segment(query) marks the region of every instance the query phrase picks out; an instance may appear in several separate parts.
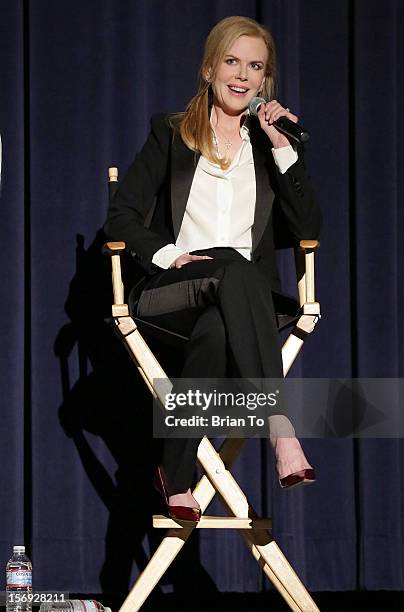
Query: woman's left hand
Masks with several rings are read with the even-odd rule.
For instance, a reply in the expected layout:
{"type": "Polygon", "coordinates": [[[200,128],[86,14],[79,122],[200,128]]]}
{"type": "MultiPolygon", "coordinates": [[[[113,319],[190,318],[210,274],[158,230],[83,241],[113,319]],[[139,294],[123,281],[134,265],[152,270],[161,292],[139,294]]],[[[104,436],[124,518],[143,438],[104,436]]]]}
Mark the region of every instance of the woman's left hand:
{"type": "Polygon", "coordinates": [[[270,139],[274,148],[281,148],[290,145],[290,142],[288,138],[273,126],[273,122],[283,116],[286,117],[295,123],[298,123],[298,117],[289,111],[289,109],[285,109],[277,100],[273,100],[265,104],[261,104],[258,114],[261,127],[270,139]]]}

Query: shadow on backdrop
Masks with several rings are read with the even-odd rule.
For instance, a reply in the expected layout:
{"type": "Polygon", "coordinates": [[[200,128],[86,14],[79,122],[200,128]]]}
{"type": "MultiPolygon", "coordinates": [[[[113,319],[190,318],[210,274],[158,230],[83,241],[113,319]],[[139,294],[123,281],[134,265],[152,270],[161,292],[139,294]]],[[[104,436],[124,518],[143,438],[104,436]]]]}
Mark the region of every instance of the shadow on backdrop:
{"type": "MultiPolygon", "coordinates": [[[[105,558],[100,577],[102,592],[111,600],[107,603],[114,609],[121,604],[130,587],[133,561],[141,573],[149,560],[143,544],[147,541],[153,553],[165,533],[152,529],[151,519],[153,512],[165,513],[160,497],[152,487],[153,478],[160,455],[161,443],[152,437],[152,397],[123,346],[118,340],[108,321],[111,315],[112,295],[110,259],[100,253],[106,239],[101,229],[88,249],[84,249],[84,236],[77,235],[76,258],[76,273],[70,284],[65,310],[71,322],[61,327],[53,348],[60,362],[60,367],[63,402],[59,410],[60,423],[64,431],[73,441],[89,481],[108,510],[109,517],[105,543],[105,558]],[[85,432],[100,436],[118,465],[113,479],[90,445],[85,432]],[[72,386],[69,370],[69,358],[75,349],[78,356],[78,378],[72,386]]],[[[202,592],[218,590],[200,563],[198,538],[194,535],[163,579],[163,584],[171,584],[175,593],[193,591],[196,583],[202,592]]],[[[171,349],[169,357],[165,348],[159,350],[150,342],[150,346],[170,376],[178,375],[182,354],[171,349]]],[[[132,286],[139,274],[134,265],[127,264],[123,271],[126,288],[132,286]]]]}

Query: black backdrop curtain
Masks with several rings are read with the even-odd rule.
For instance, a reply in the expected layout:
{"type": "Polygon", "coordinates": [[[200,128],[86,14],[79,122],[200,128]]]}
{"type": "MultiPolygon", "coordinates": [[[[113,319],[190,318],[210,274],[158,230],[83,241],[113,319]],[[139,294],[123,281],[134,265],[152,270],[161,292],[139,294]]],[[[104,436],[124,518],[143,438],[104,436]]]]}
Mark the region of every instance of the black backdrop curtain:
{"type": "MultiPolygon", "coordinates": [[[[325,215],[318,265],[318,290],[324,316],[314,337],[309,340],[294,374],[321,377],[397,377],[403,373],[402,289],[399,251],[404,217],[398,200],[403,189],[402,128],[404,7],[400,0],[268,0],[138,1],[88,0],[0,0],[0,129],[3,141],[3,180],[0,204],[2,257],[0,470],[0,559],[8,559],[12,544],[25,540],[34,562],[35,588],[76,592],[125,591],[162,535],[149,529],[154,497],[149,484],[152,471],[148,396],[104,321],[111,299],[108,269],[99,252],[106,209],[106,169],[110,164],[126,169],[147,134],[149,117],[153,112],[182,110],[194,91],[203,42],[213,23],[235,13],[256,18],[273,30],[279,54],[279,98],[299,115],[312,134],[307,151],[308,164],[325,215]]],[[[318,483],[304,490],[280,491],[266,443],[250,441],[235,472],[259,512],[274,516],[276,540],[311,590],[403,589],[403,445],[401,440],[309,439],[304,445],[318,473],[318,483]]],[[[166,581],[179,587],[184,570],[190,566],[204,589],[258,591],[268,587],[256,563],[252,562],[237,533],[202,532],[178,561],[166,581]]],[[[291,277],[290,263],[282,261],[285,277],[291,277]]]]}

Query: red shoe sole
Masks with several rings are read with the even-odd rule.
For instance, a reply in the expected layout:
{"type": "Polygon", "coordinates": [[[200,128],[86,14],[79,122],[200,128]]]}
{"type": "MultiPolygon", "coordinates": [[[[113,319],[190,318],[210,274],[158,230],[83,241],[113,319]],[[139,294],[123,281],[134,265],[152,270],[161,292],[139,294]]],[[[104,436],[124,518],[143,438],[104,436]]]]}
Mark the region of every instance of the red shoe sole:
{"type": "Polygon", "coordinates": [[[281,479],[279,479],[279,483],[282,489],[291,488],[298,485],[303,484],[309,484],[314,483],[316,479],[314,469],[304,469],[289,475],[281,479]]]}

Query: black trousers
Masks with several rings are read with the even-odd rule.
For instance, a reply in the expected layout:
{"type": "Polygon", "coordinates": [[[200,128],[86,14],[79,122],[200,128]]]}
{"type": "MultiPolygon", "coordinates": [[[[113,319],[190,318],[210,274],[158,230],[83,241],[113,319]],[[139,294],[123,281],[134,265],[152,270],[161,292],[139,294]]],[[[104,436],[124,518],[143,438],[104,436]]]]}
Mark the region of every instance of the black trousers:
{"type": "MultiPolygon", "coordinates": [[[[156,273],[147,282],[139,298],[131,294],[129,301],[134,314],[157,325],[189,337],[181,377],[186,378],[283,378],[283,371],[278,328],[271,289],[267,280],[256,265],[248,261],[233,248],[216,248],[192,253],[209,255],[214,259],[191,262],[179,269],[173,268],[156,273]]],[[[184,491],[192,485],[199,439],[175,439],[167,438],[164,442],[162,463],[173,493],[184,491]]]]}

